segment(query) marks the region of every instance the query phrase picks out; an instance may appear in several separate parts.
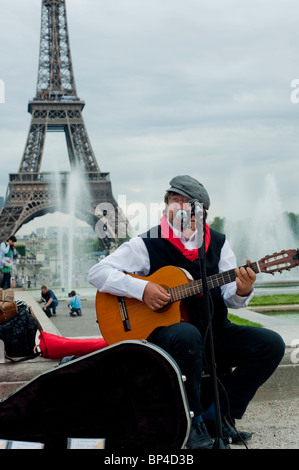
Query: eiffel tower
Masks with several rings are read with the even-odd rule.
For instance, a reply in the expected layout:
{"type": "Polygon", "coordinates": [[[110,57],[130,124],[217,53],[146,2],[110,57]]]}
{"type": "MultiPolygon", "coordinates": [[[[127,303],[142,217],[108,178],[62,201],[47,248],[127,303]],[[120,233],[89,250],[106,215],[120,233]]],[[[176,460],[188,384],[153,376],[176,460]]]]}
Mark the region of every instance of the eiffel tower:
{"type": "Polygon", "coordinates": [[[97,233],[102,247],[106,248],[110,246],[111,240],[116,240],[119,223],[127,223],[113,196],[109,174],[101,172],[93,151],[82,116],[82,111],[85,105],[77,95],[72,64],[68,31],[65,0],[42,0],[39,65],[36,92],[36,96],[28,103],[28,111],[32,116],[27,140],[18,173],[10,174],[6,197],[0,215],[0,240],[6,239],[11,235],[16,233],[21,226],[36,217],[59,210],[64,213],[69,213],[69,207],[67,203],[67,187],[73,173],[77,171],[84,183],[79,185],[80,201],[76,201],[75,216],[89,224],[97,233]],[[47,131],[65,133],[67,149],[72,172],[62,172],[56,173],[40,171],[46,135],[47,131]]]}

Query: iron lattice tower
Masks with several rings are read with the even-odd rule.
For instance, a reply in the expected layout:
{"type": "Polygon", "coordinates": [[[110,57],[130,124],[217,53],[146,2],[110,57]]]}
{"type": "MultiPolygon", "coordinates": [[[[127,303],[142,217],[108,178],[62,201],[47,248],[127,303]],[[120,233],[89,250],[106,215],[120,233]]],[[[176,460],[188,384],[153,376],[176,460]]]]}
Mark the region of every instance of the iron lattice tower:
{"type": "Polygon", "coordinates": [[[28,111],[32,116],[27,140],[18,173],[10,174],[6,197],[0,215],[0,236],[2,240],[15,233],[24,224],[36,217],[59,210],[68,214],[68,207],[66,201],[67,183],[72,171],[77,171],[85,183],[86,191],[82,191],[81,204],[77,202],[75,215],[93,227],[97,225],[102,236],[100,238],[104,247],[109,246],[111,239],[116,239],[119,222],[127,224],[113,196],[109,174],[101,172],[94,154],[81,113],[86,103],[78,98],[73,71],[68,30],[65,0],[42,0],[40,46],[39,62],[36,95],[28,104],[28,111]],[[59,188],[57,188],[57,174],[49,172],[40,172],[46,132],[65,132],[67,149],[71,168],[71,172],[59,172],[59,188]],[[114,211],[109,210],[113,207],[114,211]]]}

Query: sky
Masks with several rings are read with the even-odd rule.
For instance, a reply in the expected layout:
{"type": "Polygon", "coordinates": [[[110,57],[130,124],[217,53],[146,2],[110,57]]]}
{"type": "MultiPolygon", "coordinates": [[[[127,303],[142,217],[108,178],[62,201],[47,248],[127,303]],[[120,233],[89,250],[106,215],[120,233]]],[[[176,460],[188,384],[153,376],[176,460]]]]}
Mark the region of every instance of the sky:
{"type": "MultiPolygon", "coordinates": [[[[101,171],[110,173],[114,197],[125,199],[131,210],[135,203],[142,203],[150,212],[150,205],[161,202],[172,176],[188,174],[198,179],[207,189],[211,200],[208,220],[217,216],[235,219],[254,212],[267,191],[267,179],[270,175],[276,186],[280,203],[285,211],[299,213],[299,119],[299,2],[295,0],[182,0],[67,0],[66,5],[73,66],[78,96],[86,103],[83,116],[91,143],[101,171]]],[[[35,96],[37,78],[40,34],[41,0],[0,0],[0,195],[5,197],[9,173],[17,173],[21,161],[31,117],[27,110],[28,101],[35,96]]],[[[64,134],[47,133],[41,171],[70,170],[64,134]]]]}

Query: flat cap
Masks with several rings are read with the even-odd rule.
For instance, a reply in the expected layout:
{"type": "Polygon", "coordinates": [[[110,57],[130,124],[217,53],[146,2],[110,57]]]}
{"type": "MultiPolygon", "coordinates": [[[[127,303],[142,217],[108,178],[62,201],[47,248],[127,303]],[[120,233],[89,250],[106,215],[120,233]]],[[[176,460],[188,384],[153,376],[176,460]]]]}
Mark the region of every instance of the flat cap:
{"type": "Polygon", "coordinates": [[[193,199],[197,199],[202,204],[205,209],[209,209],[210,203],[210,199],[208,193],[202,184],[192,177],[187,175],[180,175],[173,178],[170,182],[170,186],[171,186],[168,190],[182,195],[186,197],[189,197],[193,199]]]}

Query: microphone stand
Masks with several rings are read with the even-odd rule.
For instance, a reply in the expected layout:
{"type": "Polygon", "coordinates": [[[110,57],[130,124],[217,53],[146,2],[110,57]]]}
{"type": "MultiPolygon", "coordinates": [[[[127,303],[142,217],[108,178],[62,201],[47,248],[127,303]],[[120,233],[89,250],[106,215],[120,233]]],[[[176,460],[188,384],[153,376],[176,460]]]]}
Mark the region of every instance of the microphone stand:
{"type": "Polygon", "coordinates": [[[213,449],[229,449],[230,447],[224,443],[223,438],[219,397],[216,369],[212,325],[212,320],[209,299],[209,291],[207,282],[205,250],[206,217],[201,204],[197,201],[192,201],[194,206],[195,219],[198,236],[198,251],[202,280],[203,301],[205,317],[208,321],[208,335],[210,350],[211,373],[213,385],[213,392],[215,404],[215,414],[216,438],[213,445],[213,449]],[[200,221],[200,215],[203,211],[203,225],[200,221]],[[198,210],[196,210],[196,206],[198,206],[198,210]],[[203,233],[203,237],[201,237],[202,231],[203,233]],[[199,242],[203,239],[203,243],[199,242]]]}

